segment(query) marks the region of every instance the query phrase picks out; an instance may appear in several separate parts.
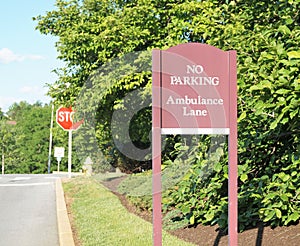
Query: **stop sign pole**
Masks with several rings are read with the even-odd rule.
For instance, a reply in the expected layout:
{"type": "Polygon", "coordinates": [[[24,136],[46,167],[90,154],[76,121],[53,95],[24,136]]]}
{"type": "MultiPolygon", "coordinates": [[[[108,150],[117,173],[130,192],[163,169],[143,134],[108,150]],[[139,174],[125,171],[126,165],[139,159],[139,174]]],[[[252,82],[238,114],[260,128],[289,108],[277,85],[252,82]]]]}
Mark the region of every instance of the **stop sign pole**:
{"type": "Polygon", "coordinates": [[[69,130],[68,146],[68,177],[71,178],[71,174],[72,158],[72,130],[69,130]]]}
{"type": "Polygon", "coordinates": [[[72,155],[72,134],[73,130],[77,130],[79,127],[83,122],[83,120],[79,121],[80,122],[73,123],[74,113],[75,113],[72,109],[72,107],[60,107],[56,112],[56,121],[58,125],[62,127],[62,129],[69,132],[68,145],[68,177],[71,178],[72,155]]]}

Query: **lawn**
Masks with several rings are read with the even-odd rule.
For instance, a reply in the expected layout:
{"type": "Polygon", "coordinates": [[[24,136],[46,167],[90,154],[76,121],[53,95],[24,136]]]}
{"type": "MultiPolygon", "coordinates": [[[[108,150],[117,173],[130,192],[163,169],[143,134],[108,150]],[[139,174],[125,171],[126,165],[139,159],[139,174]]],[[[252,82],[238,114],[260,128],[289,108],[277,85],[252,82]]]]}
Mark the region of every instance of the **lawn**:
{"type": "MultiPolygon", "coordinates": [[[[129,212],[122,205],[117,197],[98,182],[91,177],[77,177],[63,182],[63,186],[65,194],[68,198],[68,201],[72,201],[70,209],[74,220],[72,223],[75,227],[82,246],[94,246],[98,245],[109,246],[147,246],[152,245],[152,224],[129,212]]],[[[181,240],[163,231],[163,245],[172,246],[190,246],[195,245],[181,240]]]]}

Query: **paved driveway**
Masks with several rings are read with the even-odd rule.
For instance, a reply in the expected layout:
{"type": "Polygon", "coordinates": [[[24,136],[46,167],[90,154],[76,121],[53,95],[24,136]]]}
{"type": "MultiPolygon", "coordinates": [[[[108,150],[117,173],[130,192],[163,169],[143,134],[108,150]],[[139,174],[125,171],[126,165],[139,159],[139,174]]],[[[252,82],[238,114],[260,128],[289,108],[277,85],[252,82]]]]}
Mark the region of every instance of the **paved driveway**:
{"type": "Polygon", "coordinates": [[[57,177],[53,175],[2,175],[0,178],[0,246],[59,246],[56,211],[55,184],[57,177]]]}

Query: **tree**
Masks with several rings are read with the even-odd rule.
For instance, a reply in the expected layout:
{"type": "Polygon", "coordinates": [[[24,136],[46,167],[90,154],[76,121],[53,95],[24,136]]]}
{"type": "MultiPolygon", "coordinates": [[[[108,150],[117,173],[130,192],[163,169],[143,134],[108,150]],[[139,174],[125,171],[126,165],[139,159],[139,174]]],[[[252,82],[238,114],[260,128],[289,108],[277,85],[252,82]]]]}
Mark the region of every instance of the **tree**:
{"type": "MultiPolygon", "coordinates": [[[[297,171],[299,167],[299,141],[300,69],[299,65],[300,53],[298,46],[300,39],[300,0],[280,0],[275,3],[268,1],[229,0],[219,1],[156,0],[148,1],[141,0],[121,1],[71,0],[73,1],[57,1],[57,9],[49,12],[44,16],[37,17],[38,22],[37,29],[43,33],[60,37],[56,47],[60,53],[59,58],[66,62],[65,68],[61,71],[59,80],[49,88],[49,93],[57,102],[74,103],[85,82],[94,69],[106,64],[114,58],[123,56],[127,53],[156,48],[165,48],[184,42],[200,42],[209,44],[225,50],[237,49],[238,63],[239,165],[240,220],[242,229],[260,220],[273,225],[288,224],[300,218],[299,198],[299,175],[297,171]]],[[[188,175],[183,183],[178,184],[182,189],[172,191],[172,200],[169,205],[176,204],[185,218],[191,223],[218,223],[222,226],[226,226],[226,195],[227,169],[226,158],[221,159],[215,171],[206,182],[197,182],[197,170],[201,170],[205,166],[200,153],[194,151],[193,172],[188,175]],[[206,200],[205,205],[198,201],[200,191],[206,200]]],[[[126,93],[141,87],[146,95],[151,87],[150,74],[137,73],[118,80],[102,95],[95,126],[99,144],[102,148],[108,143],[113,146],[110,141],[110,117],[115,109],[124,105],[122,100],[126,93]]],[[[140,123],[146,121],[141,117],[140,123]]]]}
{"type": "MultiPolygon", "coordinates": [[[[19,103],[14,103],[10,108],[7,114],[10,120],[6,119],[2,120],[1,137],[4,140],[1,142],[5,155],[5,159],[6,173],[46,173],[47,169],[49,146],[49,133],[50,129],[51,107],[50,105],[43,105],[39,102],[32,104],[30,104],[24,101],[19,103]],[[15,123],[12,125],[7,123],[15,123]]],[[[55,125],[53,131],[53,146],[64,146],[67,150],[67,136],[64,131],[61,130],[59,126],[55,125]]],[[[74,150],[73,159],[73,167],[72,171],[78,171],[81,166],[76,157],[76,153],[74,150]]],[[[64,157],[61,164],[61,171],[67,171],[67,162],[64,157]]],[[[52,162],[51,170],[56,172],[57,168],[56,162],[52,162]]]]}
{"type": "Polygon", "coordinates": [[[12,165],[8,168],[7,172],[12,173],[44,173],[46,169],[48,140],[48,119],[49,107],[47,108],[38,102],[32,105],[26,102],[21,102],[19,103],[14,103],[10,108],[7,114],[15,122],[14,129],[14,142],[10,145],[10,149],[14,149],[15,154],[12,160],[12,165]]]}
{"type": "Polygon", "coordinates": [[[0,148],[1,150],[2,174],[6,173],[10,173],[10,171],[13,165],[14,165],[14,161],[17,156],[18,152],[15,148],[16,146],[16,139],[17,139],[15,126],[16,122],[13,121],[9,121],[7,118],[3,117],[0,122],[0,136],[1,142],[0,148]]]}
{"type": "Polygon", "coordinates": [[[1,120],[5,117],[3,112],[2,111],[1,107],[0,110],[0,118],[1,120]]]}

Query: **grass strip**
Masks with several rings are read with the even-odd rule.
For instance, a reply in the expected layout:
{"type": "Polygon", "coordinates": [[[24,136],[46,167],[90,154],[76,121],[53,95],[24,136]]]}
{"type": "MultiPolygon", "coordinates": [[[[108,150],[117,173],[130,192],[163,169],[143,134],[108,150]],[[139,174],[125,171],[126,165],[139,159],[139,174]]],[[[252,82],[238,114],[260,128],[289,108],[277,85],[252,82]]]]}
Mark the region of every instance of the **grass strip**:
{"type": "MultiPolygon", "coordinates": [[[[71,213],[72,213],[82,246],[98,246],[102,245],[107,246],[148,246],[152,245],[152,224],[129,212],[124,208],[117,197],[91,177],[77,177],[63,183],[64,192],[68,197],[72,199],[71,213]]],[[[163,231],[163,245],[172,246],[192,246],[193,244],[183,241],[163,231]]]]}

